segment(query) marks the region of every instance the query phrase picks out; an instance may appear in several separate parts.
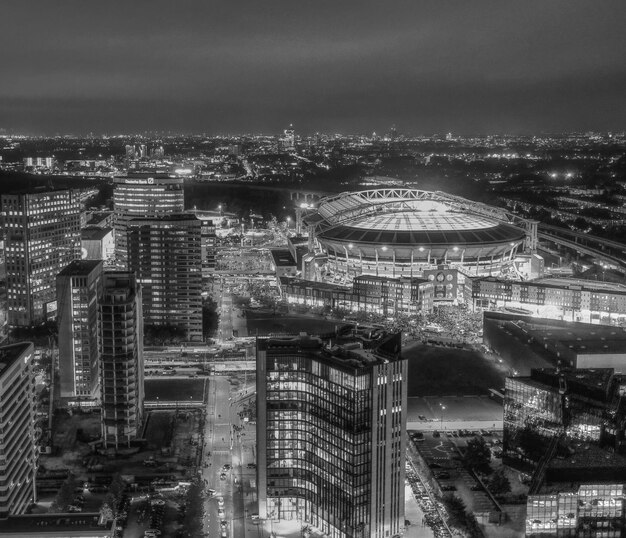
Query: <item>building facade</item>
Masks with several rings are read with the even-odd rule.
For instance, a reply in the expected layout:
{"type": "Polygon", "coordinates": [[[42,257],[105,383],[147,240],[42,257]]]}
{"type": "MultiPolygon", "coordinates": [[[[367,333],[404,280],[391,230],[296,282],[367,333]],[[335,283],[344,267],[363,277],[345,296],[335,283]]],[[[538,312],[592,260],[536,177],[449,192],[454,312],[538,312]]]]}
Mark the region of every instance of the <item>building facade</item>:
{"type": "Polygon", "coordinates": [[[99,260],[75,260],[57,275],[57,290],[58,312],[57,321],[58,331],[60,392],[61,398],[69,398],[76,404],[81,402],[86,405],[93,405],[99,397],[99,359],[98,336],[98,299],[102,293],[103,262],[99,260]]]}
{"type": "Polygon", "coordinates": [[[319,338],[302,335],[298,337],[265,338],[257,340],[257,459],[259,515],[272,520],[295,519],[313,525],[332,538],[399,536],[404,526],[404,463],[407,390],[407,362],[400,357],[400,335],[388,336],[378,348],[366,350],[356,343],[330,349],[319,338]]]}
{"type": "Polygon", "coordinates": [[[184,338],[188,341],[202,341],[202,296],[201,221],[191,214],[179,214],[145,219],[134,219],[128,222],[127,228],[128,242],[128,267],[136,274],[142,289],[143,314],[145,325],[174,326],[184,332],[184,338]]]}
{"type": "Polygon", "coordinates": [[[0,404],[2,411],[0,422],[0,519],[24,513],[36,499],[35,476],[37,465],[34,425],[35,416],[34,409],[34,400],[35,388],[32,367],[33,343],[19,343],[0,347],[0,404]]]}
{"type": "Polygon", "coordinates": [[[113,228],[101,228],[93,226],[88,226],[81,229],[81,258],[92,260],[104,260],[107,265],[113,264],[115,251],[115,243],[114,239],[113,228]]]}
{"type": "Polygon", "coordinates": [[[620,390],[621,381],[612,369],[599,369],[573,370],[537,369],[531,371],[531,376],[507,378],[505,383],[503,449],[505,463],[520,470],[531,473],[554,457],[570,455],[576,442],[584,443],[588,451],[592,446],[609,450],[617,455],[626,452],[626,442],[624,437],[626,409],[621,405],[620,390]]]}
{"type": "Polygon", "coordinates": [[[599,536],[609,538],[623,538],[626,525],[626,514],[625,507],[626,489],[624,484],[600,483],[598,484],[584,484],[575,489],[543,494],[529,495],[527,501],[526,526],[526,538],[584,537],[599,536]]]}
{"type": "Polygon", "coordinates": [[[184,212],[184,201],[183,180],[179,178],[159,177],[116,178],[113,197],[115,220],[115,242],[116,260],[119,267],[127,269],[127,237],[126,232],[128,221],[134,218],[142,218],[184,212]]]}
{"type": "Polygon", "coordinates": [[[77,194],[70,190],[53,191],[23,194],[3,194],[0,201],[5,242],[5,255],[7,278],[7,292],[8,322],[9,326],[31,326],[53,318],[56,314],[56,275],[73,260],[80,258],[80,203],[77,194]]]}
{"type": "Polygon", "coordinates": [[[353,292],[357,297],[358,311],[378,312],[387,316],[394,316],[400,314],[413,314],[419,312],[431,312],[433,308],[433,299],[434,285],[427,280],[416,278],[402,278],[394,279],[369,275],[364,275],[353,278],[353,292]]]}
{"type": "Polygon", "coordinates": [[[110,272],[103,275],[103,292],[100,300],[98,325],[100,348],[100,377],[102,408],[101,414],[102,435],[106,445],[117,448],[127,446],[141,434],[143,415],[144,387],[143,340],[143,330],[141,290],[133,273],[125,272],[110,272]]]}
{"type": "Polygon", "coordinates": [[[329,307],[335,309],[343,309],[355,312],[369,312],[392,316],[400,314],[409,315],[419,312],[427,313],[433,311],[433,296],[434,284],[428,280],[416,278],[400,278],[396,279],[366,275],[354,277],[351,287],[328,283],[285,277],[279,279],[282,297],[289,303],[318,307],[329,307]]]}
{"type": "Polygon", "coordinates": [[[626,286],[613,283],[561,278],[548,278],[531,281],[519,281],[499,279],[494,277],[473,279],[472,296],[475,308],[491,308],[498,307],[518,309],[518,313],[524,312],[546,318],[585,322],[610,324],[626,319],[626,286]]]}

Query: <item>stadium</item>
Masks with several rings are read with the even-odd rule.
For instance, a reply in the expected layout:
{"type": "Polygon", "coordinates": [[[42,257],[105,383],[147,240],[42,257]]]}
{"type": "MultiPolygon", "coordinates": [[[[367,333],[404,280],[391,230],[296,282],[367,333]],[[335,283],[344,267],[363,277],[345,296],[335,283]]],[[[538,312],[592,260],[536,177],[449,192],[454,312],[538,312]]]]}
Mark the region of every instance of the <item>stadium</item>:
{"type": "Polygon", "coordinates": [[[533,250],[536,245],[536,222],[522,219],[500,208],[496,208],[444,193],[400,188],[347,192],[322,199],[316,208],[308,211],[303,215],[303,221],[314,241],[316,248],[328,256],[327,269],[336,280],[349,281],[355,276],[363,274],[391,277],[406,277],[421,276],[425,270],[445,266],[460,269],[470,275],[495,275],[523,249],[533,250]]]}

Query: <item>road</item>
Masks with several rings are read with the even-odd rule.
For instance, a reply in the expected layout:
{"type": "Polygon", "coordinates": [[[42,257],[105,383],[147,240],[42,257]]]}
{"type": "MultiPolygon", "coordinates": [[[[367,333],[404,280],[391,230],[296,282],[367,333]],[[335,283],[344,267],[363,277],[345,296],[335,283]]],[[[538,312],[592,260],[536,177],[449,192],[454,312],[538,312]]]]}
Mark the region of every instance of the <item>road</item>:
{"type": "MultiPolygon", "coordinates": [[[[233,392],[228,377],[222,376],[212,376],[209,381],[210,385],[205,428],[205,446],[202,475],[207,482],[208,488],[216,490],[216,494],[207,499],[205,510],[205,529],[211,537],[221,535],[220,521],[227,521],[226,536],[234,538],[244,537],[244,522],[247,522],[248,532],[257,532],[250,519],[245,516],[257,511],[254,505],[256,498],[255,490],[250,487],[251,480],[255,481],[256,472],[254,468],[248,468],[248,464],[255,463],[255,427],[243,425],[238,415],[239,406],[243,392],[233,392]],[[218,516],[218,498],[224,499],[224,515],[218,516]],[[226,464],[232,466],[231,470],[225,472],[226,476],[223,481],[220,477],[226,464]]],[[[248,390],[253,389],[250,382],[248,390]]]]}
{"type": "Polygon", "coordinates": [[[219,323],[217,333],[218,340],[223,341],[227,340],[235,336],[232,330],[236,331],[236,336],[242,337],[247,336],[245,318],[240,310],[234,306],[233,296],[230,290],[230,285],[226,284],[223,279],[220,279],[220,283],[218,288],[217,297],[219,316],[219,323]]]}

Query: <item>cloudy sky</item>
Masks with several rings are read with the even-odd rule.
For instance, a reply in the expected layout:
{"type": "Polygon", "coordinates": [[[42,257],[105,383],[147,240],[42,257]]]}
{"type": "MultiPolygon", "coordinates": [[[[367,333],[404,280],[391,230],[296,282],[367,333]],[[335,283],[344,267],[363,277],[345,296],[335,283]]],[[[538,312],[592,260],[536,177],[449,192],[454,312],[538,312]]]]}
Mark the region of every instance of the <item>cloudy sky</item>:
{"type": "Polygon", "coordinates": [[[419,134],[450,132],[462,134],[497,133],[528,133],[626,129],[626,0],[407,0],[285,0],[281,1],[191,0],[1,0],[0,5],[0,129],[33,133],[116,133],[149,130],[218,133],[278,132],[292,122],[300,133],[327,132],[362,133],[387,130],[394,123],[400,132],[419,134]]]}

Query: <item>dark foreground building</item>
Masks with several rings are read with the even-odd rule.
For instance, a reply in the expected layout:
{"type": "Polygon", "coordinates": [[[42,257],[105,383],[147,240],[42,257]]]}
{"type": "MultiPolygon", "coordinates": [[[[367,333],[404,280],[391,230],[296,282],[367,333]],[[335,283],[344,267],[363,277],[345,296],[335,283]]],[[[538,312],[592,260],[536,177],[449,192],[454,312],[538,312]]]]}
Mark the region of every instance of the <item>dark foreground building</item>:
{"type": "Polygon", "coordinates": [[[101,391],[102,403],[102,436],[106,445],[114,448],[128,447],[141,433],[144,393],[143,334],[141,290],[133,273],[121,272],[104,273],[103,284],[103,294],[99,304],[99,326],[101,391]]]}
{"type": "Polygon", "coordinates": [[[257,341],[257,389],[258,497],[260,518],[272,519],[297,519],[313,525],[332,538],[368,537],[391,537],[399,535],[404,526],[404,466],[407,389],[407,363],[400,355],[400,334],[383,338],[377,348],[366,349],[358,342],[330,347],[321,338],[306,336],[262,338],[257,341]]]}
{"type": "MultiPolygon", "coordinates": [[[[507,378],[504,405],[504,463],[532,474],[542,468],[546,471],[560,466],[562,476],[567,472],[570,480],[580,480],[586,478],[580,474],[589,471],[593,463],[578,471],[579,476],[573,476],[571,470],[581,457],[575,458],[573,464],[567,466],[552,464],[551,459],[566,461],[576,450],[576,446],[583,445],[588,453],[592,448],[605,449],[617,455],[626,453],[626,404],[622,397],[623,376],[615,376],[613,369],[582,369],[576,370],[534,369],[528,377],[507,378]]],[[[614,469],[606,479],[616,476],[614,469]]],[[[595,479],[599,479],[597,469],[595,479]]]]}
{"type": "Polygon", "coordinates": [[[34,425],[34,377],[32,369],[33,344],[24,342],[0,347],[0,408],[2,409],[0,435],[0,520],[12,515],[23,514],[36,499],[35,482],[35,472],[37,465],[34,425]]]}

